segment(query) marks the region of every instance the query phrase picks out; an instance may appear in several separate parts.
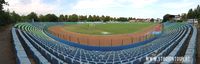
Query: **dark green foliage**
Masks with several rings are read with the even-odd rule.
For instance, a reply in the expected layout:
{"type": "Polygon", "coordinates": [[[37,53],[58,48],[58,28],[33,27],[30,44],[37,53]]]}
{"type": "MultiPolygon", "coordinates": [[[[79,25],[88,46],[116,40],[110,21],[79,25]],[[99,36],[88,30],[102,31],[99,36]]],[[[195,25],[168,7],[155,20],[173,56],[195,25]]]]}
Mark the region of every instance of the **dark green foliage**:
{"type": "Polygon", "coordinates": [[[152,18],[151,17],[150,22],[154,22],[154,19],[152,18]]]}
{"type": "Polygon", "coordinates": [[[6,0],[0,0],[0,26],[3,25],[5,25],[11,23],[10,21],[10,17],[9,12],[5,12],[3,9],[3,6],[8,4],[7,3],[7,2],[4,1],[6,0]]]}
{"type": "Polygon", "coordinates": [[[6,1],[5,3],[5,0],[0,0],[0,12],[3,12],[3,5],[8,5],[6,1]]]}
{"type": "Polygon", "coordinates": [[[62,22],[66,21],[65,20],[65,19],[64,15],[60,15],[58,20],[62,22]]]}
{"type": "Polygon", "coordinates": [[[170,14],[167,14],[163,16],[163,21],[161,22],[167,22],[169,19],[168,18],[170,14]]]}
{"type": "Polygon", "coordinates": [[[121,17],[117,18],[117,21],[122,21],[123,22],[128,21],[128,19],[124,17],[121,17]]]}
{"type": "Polygon", "coordinates": [[[100,21],[104,21],[105,17],[103,14],[100,19],[102,20],[100,21]]]}
{"type": "Polygon", "coordinates": [[[35,20],[33,21],[38,21],[39,20],[37,14],[35,12],[31,12],[31,13],[27,15],[27,18],[31,21],[33,19],[35,20]]]}
{"type": "Polygon", "coordinates": [[[85,16],[81,15],[80,17],[79,15],[79,21],[83,21],[81,22],[86,21],[87,21],[87,16],[85,16]]]}
{"type": "Polygon", "coordinates": [[[46,22],[57,22],[58,21],[58,17],[56,15],[52,14],[46,14],[48,15],[43,16],[45,15],[40,15],[39,17],[39,21],[46,22]]]}
{"type": "Polygon", "coordinates": [[[197,8],[191,9],[190,8],[188,12],[181,15],[181,20],[186,21],[188,19],[197,19],[199,23],[200,21],[200,6],[198,4],[197,8]]]}
{"type": "Polygon", "coordinates": [[[182,20],[186,21],[187,19],[187,14],[185,13],[181,15],[181,20],[182,20]]]}
{"type": "Polygon", "coordinates": [[[74,14],[73,14],[69,16],[68,21],[73,22],[77,22],[78,20],[78,15],[74,14]]]}
{"type": "Polygon", "coordinates": [[[161,22],[165,22],[173,20],[174,17],[175,19],[175,16],[173,15],[167,14],[163,16],[163,21],[161,22]]]}
{"type": "Polygon", "coordinates": [[[47,14],[47,16],[46,14],[44,18],[45,20],[46,21],[53,22],[57,22],[58,21],[58,17],[54,14],[47,14]]]}
{"type": "Polygon", "coordinates": [[[20,22],[21,20],[21,19],[20,15],[16,13],[14,11],[11,13],[10,14],[12,22],[20,22]]]}
{"type": "Polygon", "coordinates": [[[101,20],[99,16],[96,16],[95,21],[100,21],[101,20]]]}
{"type": "Polygon", "coordinates": [[[187,18],[190,19],[194,19],[194,13],[193,9],[191,9],[188,11],[187,18]]]}
{"type": "Polygon", "coordinates": [[[0,18],[0,25],[6,25],[12,23],[10,19],[11,19],[9,13],[10,12],[1,12],[0,15],[1,13],[0,18]]]}
{"type": "Polygon", "coordinates": [[[133,20],[133,18],[131,17],[129,17],[128,20],[133,20]]]}
{"type": "Polygon", "coordinates": [[[91,21],[89,22],[93,21],[93,18],[90,14],[87,19],[87,21],[91,21]]]}
{"type": "Polygon", "coordinates": [[[105,22],[110,21],[110,16],[106,16],[104,20],[103,21],[105,22]]]}
{"type": "Polygon", "coordinates": [[[177,20],[177,22],[184,22],[181,20],[177,20]]]}
{"type": "Polygon", "coordinates": [[[27,16],[23,15],[21,17],[21,22],[25,22],[30,21],[27,16]]]}
{"type": "Polygon", "coordinates": [[[196,11],[197,9],[197,18],[200,18],[200,6],[198,4],[196,11]]]}
{"type": "Polygon", "coordinates": [[[68,21],[68,15],[63,16],[65,17],[65,21],[68,21]]]}
{"type": "Polygon", "coordinates": [[[39,15],[39,21],[43,21],[41,22],[47,21],[44,15],[39,15]]]}
{"type": "Polygon", "coordinates": [[[200,6],[198,4],[197,8],[193,9],[190,9],[187,14],[187,19],[197,19],[198,21],[199,22],[200,22],[199,18],[200,20],[200,6]]]}

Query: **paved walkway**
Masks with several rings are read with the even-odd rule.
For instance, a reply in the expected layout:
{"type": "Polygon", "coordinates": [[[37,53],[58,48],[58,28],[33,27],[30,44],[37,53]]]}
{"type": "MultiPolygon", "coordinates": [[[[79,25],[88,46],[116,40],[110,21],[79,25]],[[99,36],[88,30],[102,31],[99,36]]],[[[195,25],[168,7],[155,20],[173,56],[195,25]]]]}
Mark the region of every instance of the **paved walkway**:
{"type": "Polygon", "coordinates": [[[0,29],[0,64],[15,64],[16,63],[15,58],[14,50],[13,50],[11,41],[12,37],[11,39],[10,27],[12,26],[7,26],[0,29]]]}

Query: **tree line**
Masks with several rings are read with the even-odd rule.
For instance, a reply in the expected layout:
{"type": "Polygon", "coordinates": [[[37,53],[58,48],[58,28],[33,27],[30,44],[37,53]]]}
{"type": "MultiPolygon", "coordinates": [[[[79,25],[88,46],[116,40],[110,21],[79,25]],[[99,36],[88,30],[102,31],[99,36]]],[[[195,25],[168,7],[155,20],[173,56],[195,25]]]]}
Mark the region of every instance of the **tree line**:
{"type": "Polygon", "coordinates": [[[10,18],[8,17],[10,16],[9,13],[4,11],[3,8],[4,5],[7,5],[7,2],[3,1],[5,0],[0,0],[0,26],[3,25],[10,23],[11,22],[6,22],[4,21],[9,21],[10,18]]]}
{"type": "Polygon", "coordinates": [[[61,15],[57,16],[54,14],[39,15],[34,12],[32,12],[27,15],[20,15],[15,12],[16,11],[11,12],[3,10],[3,6],[6,5],[8,5],[7,1],[6,3],[5,0],[0,0],[0,26],[9,24],[13,23],[22,22],[31,22],[33,20],[36,22],[79,22],[77,21],[82,22],[86,21],[88,22],[101,21],[105,22],[110,21],[124,21],[124,22],[135,18],[130,17],[126,18],[128,17],[120,17],[116,18],[116,17],[107,16],[101,15],[103,16],[93,15],[79,15],[75,14],[69,15],[61,15]]]}
{"type": "MultiPolygon", "coordinates": [[[[178,20],[178,22],[187,21],[187,19],[196,19],[199,23],[200,21],[200,6],[198,5],[197,7],[193,9],[189,9],[188,13],[183,13],[182,15],[178,14],[180,15],[176,15],[176,16],[180,16],[180,20],[178,20]]],[[[173,19],[174,18],[175,18],[175,15],[167,14],[163,16],[163,21],[161,22],[165,22],[173,19]]]]}
{"type": "Polygon", "coordinates": [[[85,15],[79,15],[75,14],[69,15],[61,15],[57,16],[54,14],[38,15],[34,12],[31,12],[31,13],[27,15],[23,15],[21,16],[13,11],[14,12],[9,13],[11,12],[4,12],[8,15],[6,17],[5,15],[3,16],[8,18],[5,18],[7,22],[12,22],[10,23],[15,22],[13,23],[20,22],[30,22],[34,20],[36,22],[87,22],[85,21],[89,22],[100,21],[104,22],[111,21],[120,21],[125,22],[134,18],[128,17],[130,18],[123,17],[119,17],[119,18],[107,16],[101,15],[103,16],[93,15],[87,15],[89,16],[85,15]]]}
{"type": "Polygon", "coordinates": [[[200,7],[199,4],[196,8],[192,9],[193,8],[189,9],[188,13],[185,13],[181,15],[181,19],[185,20],[190,19],[197,19],[200,23],[200,7]]]}
{"type": "Polygon", "coordinates": [[[32,12],[31,13],[27,15],[27,20],[24,21],[27,21],[31,19],[34,19],[36,21],[41,21],[39,22],[43,21],[42,22],[48,21],[46,22],[82,22],[87,21],[88,22],[101,21],[105,22],[110,21],[127,21],[133,18],[129,17],[131,18],[121,17],[117,18],[108,16],[101,15],[103,16],[93,15],[79,15],[75,14],[69,15],[64,15],[62,14],[57,17],[55,14],[40,15],[38,16],[36,13],[32,12]]]}
{"type": "Polygon", "coordinates": [[[131,18],[121,17],[117,18],[108,16],[101,15],[103,16],[93,15],[88,15],[90,16],[84,15],[79,15],[75,14],[69,15],[61,15],[57,17],[55,14],[51,14],[41,15],[38,16],[36,13],[32,12],[31,13],[27,15],[23,15],[21,16],[13,11],[14,12],[9,13],[11,12],[5,12],[4,11],[5,15],[1,15],[7,20],[2,20],[4,21],[13,23],[12,22],[16,23],[14,22],[28,22],[34,20],[36,22],[79,22],[77,21],[82,22],[86,21],[88,22],[101,21],[105,22],[110,21],[124,21],[124,22],[129,20],[134,18],[129,17],[131,18]]]}

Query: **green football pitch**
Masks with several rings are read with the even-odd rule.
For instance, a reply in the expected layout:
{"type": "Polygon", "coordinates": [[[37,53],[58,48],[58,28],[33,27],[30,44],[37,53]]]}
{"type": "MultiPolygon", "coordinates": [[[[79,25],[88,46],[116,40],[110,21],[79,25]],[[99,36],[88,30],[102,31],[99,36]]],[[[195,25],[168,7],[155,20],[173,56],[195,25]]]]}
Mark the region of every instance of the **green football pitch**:
{"type": "Polygon", "coordinates": [[[64,28],[68,31],[70,31],[84,34],[99,35],[106,35],[121,34],[125,34],[139,32],[145,29],[146,28],[153,26],[154,26],[158,23],[107,23],[95,24],[89,23],[91,24],[81,24],[69,25],[65,25],[64,28]]]}

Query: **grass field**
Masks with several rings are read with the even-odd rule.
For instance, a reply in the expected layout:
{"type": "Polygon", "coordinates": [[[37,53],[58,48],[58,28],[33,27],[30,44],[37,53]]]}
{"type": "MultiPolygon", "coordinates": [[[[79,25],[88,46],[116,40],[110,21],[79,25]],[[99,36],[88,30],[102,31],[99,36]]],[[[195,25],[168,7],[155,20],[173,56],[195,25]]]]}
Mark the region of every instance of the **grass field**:
{"type": "Polygon", "coordinates": [[[100,35],[108,35],[119,34],[123,34],[132,33],[139,32],[144,29],[149,27],[152,26],[156,25],[156,23],[108,23],[106,24],[82,24],[70,25],[66,25],[64,28],[68,31],[69,31],[85,34],[100,35]]]}

